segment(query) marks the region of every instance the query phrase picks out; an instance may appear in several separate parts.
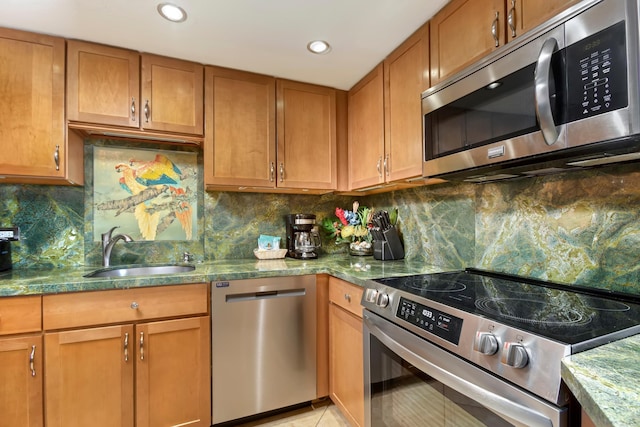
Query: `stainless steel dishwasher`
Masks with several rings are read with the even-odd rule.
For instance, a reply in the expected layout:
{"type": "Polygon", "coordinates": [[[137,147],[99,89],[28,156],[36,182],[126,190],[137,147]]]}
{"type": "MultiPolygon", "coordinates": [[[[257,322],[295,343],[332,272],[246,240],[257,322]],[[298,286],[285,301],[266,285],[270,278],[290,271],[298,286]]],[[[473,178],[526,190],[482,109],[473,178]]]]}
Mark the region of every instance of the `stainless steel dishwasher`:
{"type": "Polygon", "coordinates": [[[316,399],[316,300],[315,275],[212,282],[212,425],[316,399]]]}

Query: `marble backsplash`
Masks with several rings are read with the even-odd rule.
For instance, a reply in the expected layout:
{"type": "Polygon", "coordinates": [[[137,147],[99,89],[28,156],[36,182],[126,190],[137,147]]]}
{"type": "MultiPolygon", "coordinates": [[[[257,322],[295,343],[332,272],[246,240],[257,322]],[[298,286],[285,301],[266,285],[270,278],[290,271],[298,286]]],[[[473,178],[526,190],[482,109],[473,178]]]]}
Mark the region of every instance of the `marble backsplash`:
{"type": "MultiPolygon", "coordinates": [[[[416,188],[359,198],[360,204],[380,209],[399,208],[399,226],[405,245],[406,257],[446,269],[456,269],[471,266],[532,277],[626,292],[640,295],[640,221],[640,164],[630,164],[571,173],[482,185],[450,183],[416,188]]],[[[204,192],[201,188],[198,240],[191,241],[118,243],[113,252],[112,263],[177,262],[185,251],[193,253],[196,263],[224,259],[252,258],[259,234],[281,235],[284,245],[285,235],[284,216],[289,213],[315,213],[319,220],[332,215],[336,205],[347,209],[355,199],[347,196],[326,195],[322,196],[218,192],[204,192]]],[[[0,185],[0,226],[19,225],[22,233],[22,241],[12,243],[14,268],[92,265],[100,265],[100,243],[93,241],[91,188],[94,177],[88,174],[85,188],[57,186],[0,185]]],[[[347,253],[346,245],[336,245],[325,237],[321,253],[347,253]]]]}

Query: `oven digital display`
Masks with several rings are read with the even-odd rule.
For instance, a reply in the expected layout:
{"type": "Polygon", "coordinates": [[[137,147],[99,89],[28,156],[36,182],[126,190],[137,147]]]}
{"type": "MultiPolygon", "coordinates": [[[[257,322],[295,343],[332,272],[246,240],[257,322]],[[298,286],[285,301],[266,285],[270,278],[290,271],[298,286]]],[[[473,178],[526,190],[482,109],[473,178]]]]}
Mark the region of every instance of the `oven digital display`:
{"type": "Polygon", "coordinates": [[[453,344],[458,345],[462,327],[463,320],[459,318],[429,307],[409,300],[401,296],[395,316],[406,321],[453,344]]]}

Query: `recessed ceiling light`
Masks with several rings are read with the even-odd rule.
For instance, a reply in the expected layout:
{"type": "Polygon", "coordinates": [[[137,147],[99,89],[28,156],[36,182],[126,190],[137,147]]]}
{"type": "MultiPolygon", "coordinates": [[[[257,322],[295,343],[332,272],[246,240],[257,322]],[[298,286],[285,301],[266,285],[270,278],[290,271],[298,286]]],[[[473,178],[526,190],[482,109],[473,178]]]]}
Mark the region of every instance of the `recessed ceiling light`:
{"type": "Polygon", "coordinates": [[[187,15],[185,11],[180,7],[176,5],[169,3],[162,3],[157,6],[157,9],[161,16],[170,21],[175,22],[182,22],[187,19],[187,15]]]}
{"type": "Polygon", "coordinates": [[[325,54],[331,51],[331,47],[326,41],[320,40],[315,40],[308,43],[307,48],[309,51],[315,54],[325,54]]]}

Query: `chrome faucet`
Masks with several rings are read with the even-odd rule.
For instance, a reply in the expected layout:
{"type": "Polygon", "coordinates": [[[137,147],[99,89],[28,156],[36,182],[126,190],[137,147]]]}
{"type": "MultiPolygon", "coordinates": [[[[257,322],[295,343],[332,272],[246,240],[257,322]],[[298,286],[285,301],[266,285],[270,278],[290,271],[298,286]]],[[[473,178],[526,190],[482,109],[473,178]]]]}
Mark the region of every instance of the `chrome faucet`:
{"type": "Polygon", "coordinates": [[[124,240],[125,243],[132,242],[134,241],[129,235],[125,234],[119,234],[112,237],[112,234],[115,229],[120,227],[116,227],[111,228],[107,233],[101,233],[102,239],[102,248],[103,262],[103,266],[106,267],[110,266],[110,258],[113,247],[118,240],[124,240]]]}

